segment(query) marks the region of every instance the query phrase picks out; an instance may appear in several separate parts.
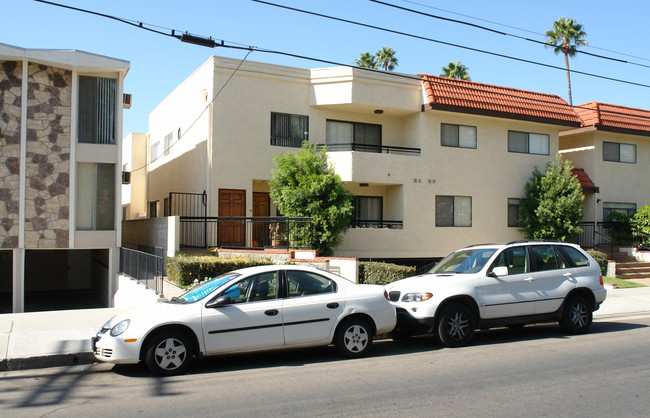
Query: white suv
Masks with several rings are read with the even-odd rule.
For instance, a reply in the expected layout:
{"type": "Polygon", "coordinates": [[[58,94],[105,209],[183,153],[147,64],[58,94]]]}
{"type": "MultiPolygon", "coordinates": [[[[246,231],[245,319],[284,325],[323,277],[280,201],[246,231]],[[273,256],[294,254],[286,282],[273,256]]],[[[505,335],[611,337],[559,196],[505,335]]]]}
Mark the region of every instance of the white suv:
{"type": "Polygon", "coordinates": [[[506,244],[473,246],[461,249],[444,258],[427,274],[396,281],[386,286],[391,301],[397,309],[398,321],[393,336],[397,338],[426,333],[435,333],[443,345],[450,347],[463,346],[469,344],[475,329],[499,326],[520,326],[526,323],[556,321],[569,333],[585,333],[592,324],[592,312],[597,310],[606,297],[601,271],[597,262],[577,245],[558,242],[526,241],[517,241],[506,244]]]}

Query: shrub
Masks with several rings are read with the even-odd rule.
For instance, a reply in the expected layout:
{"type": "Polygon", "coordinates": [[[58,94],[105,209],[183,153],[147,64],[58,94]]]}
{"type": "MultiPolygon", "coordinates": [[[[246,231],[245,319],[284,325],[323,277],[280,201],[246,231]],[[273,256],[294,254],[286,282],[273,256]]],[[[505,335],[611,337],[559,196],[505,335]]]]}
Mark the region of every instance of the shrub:
{"type": "Polygon", "coordinates": [[[601,273],[604,275],[602,276],[606,275],[607,271],[607,267],[609,258],[608,258],[607,254],[597,250],[587,250],[586,252],[597,261],[601,269],[601,273]]]}
{"type": "Polygon", "coordinates": [[[645,205],[633,215],[632,220],[635,225],[635,235],[639,238],[642,243],[646,244],[650,243],[650,236],[646,234],[650,234],[650,206],[645,205]],[[640,234],[639,232],[643,233],[645,234],[640,234]]]}
{"type": "Polygon", "coordinates": [[[615,239],[615,243],[622,244],[630,244],[633,240],[633,233],[632,229],[631,218],[624,213],[618,212],[611,212],[607,217],[607,221],[612,224],[611,236],[615,239]]]}
{"type": "Polygon", "coordinates": [[[186,287],[193,283],[196,278],[200,281],[207,277],[212,278],[224,273],[234,270],[261,265],[270,265],[274,263],[267,259],[255,259],[243,257],[227,258],[221,258],[214,256],[187,256],[181,254],[167,260],[166,269],[169,280],[177,284],[182,287],[186,287]]]}
{"type": "Polygon", "coordinates": [[[411,276],[415,271],[415,267],[398,265],[394,264],[379,262],[359,262],[359,283],[384,285],[411,276]]]}

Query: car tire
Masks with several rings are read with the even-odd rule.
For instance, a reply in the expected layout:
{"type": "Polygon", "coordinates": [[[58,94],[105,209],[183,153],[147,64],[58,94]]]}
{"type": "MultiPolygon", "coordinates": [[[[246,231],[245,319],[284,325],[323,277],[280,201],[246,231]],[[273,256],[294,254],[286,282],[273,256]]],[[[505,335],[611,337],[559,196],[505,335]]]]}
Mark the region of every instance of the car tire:
{"type": "Polygon", "coordinates": [[[559,322],[563,330],[572,334],[582,334],[587,332],[591,327],[593,319],[593,311],[590,302],[583,296],[579,295],[575,295],[568,298],[564,305],[563,314],[559,322]]]}
{"type": "Polygon", "coordinates": [[[373,341],[372,328],[369,321],[363,318],[351,318],[345,320],[339,324],[335,335],[334,342],[335,346],[339,353],[348,358],[356,358],[366,356],[370,349],[373,341]]]}
{"type": "Polygon", "coordinates": [[[186,372],[189,368],[193,359],[194,349],[192,339],[185,333],[178,331],[164,331],[154,335],[149,341],[145,353],[145,362],[149,370],[153,373],[162,376],[169,376],[182,374],[186,372]]]}
{"type": "Polygon", "coordinates": [[[454,303],[443,308],[436,325],[437,337],[442,344],[447,347],[459,347],[468,345],[473,336],[475,328],[475,322],[474,315],[468,307],[462,304],[454,303]]]}

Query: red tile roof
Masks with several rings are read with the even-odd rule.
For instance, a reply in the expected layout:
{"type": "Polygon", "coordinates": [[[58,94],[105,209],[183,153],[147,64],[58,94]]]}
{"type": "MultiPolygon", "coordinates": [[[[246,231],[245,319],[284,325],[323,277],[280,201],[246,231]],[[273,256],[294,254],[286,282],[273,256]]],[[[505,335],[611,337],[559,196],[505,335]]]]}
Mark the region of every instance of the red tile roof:
{"type": "Polygon", "coordinates": [[[605,130],[610,130],[634,133],[645,135],[650,135],[650,110],[639,109],[597,102],[589,102],[575,107],[576,112],[580,118],[584,127],[591,126],[605,130]]]}
{"type": "Polygon", "coordinates": [[[454,111],[517,119],[572,126],[580,126],[580,121],[573,109],[560,96],[468,81],[423,74],[420,74],[427,99],[428,108],[433,109],[454,111]]]}
{"type": "Polygon", "coordinates": [[[598,192],[598,188],[593,182],[582,168],[573,168],[571,171],[578,179],[583,189],[583,190],[592,192],[598,192]]]}

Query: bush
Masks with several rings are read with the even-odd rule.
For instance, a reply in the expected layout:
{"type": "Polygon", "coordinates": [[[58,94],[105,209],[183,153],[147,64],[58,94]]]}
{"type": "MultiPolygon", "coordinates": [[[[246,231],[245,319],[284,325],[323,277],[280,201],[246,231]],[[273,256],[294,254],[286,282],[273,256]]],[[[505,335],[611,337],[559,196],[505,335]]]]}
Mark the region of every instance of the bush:
{"type": "Polygon", "coordinates": [[[274,263],[267,259],[255,259],[243,257],[227,258],[221,258],[214,256],[187,256],[181,254],[167,260],[166,269],[169,280],[184,288],[193,283],[195,279],[202,281],[207,277],[212,278],[227,272],[247,267],[251,267],[261,265],[270,265],[274,263]]]}
{"type": "Polygon", "coordinates": [[[379,262],[359,262],[359,283],[384,285],[411,276],[415,271],[415,267],[398,265],[394,264],[379,262]]]}
{"type": "Polygon", "coordinates": [[[645,205],[633,215],[632,220],[635,225],[635,236],[640,239],[643,244],[650,244],[650,236],[646,234],[650,234],[650,206],[645,205]]]}
{"type": "Polygon", "coordinates": [[[597,261],[601,269],[601,272],[603,276],[605,276],[607,272],[607,267],[609,259],[607,255],[607,254],[597,250],[587,250],[586,252],[597,261]]]}

